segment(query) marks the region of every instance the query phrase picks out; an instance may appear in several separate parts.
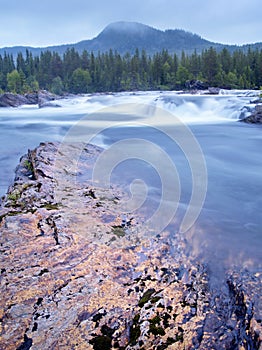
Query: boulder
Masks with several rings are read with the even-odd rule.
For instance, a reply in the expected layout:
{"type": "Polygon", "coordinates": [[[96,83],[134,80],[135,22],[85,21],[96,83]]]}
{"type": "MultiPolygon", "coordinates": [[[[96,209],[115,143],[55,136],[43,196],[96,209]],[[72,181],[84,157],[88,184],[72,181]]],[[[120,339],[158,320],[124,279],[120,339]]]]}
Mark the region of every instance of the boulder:
{"type": "Polygon", "coordinates": [[[46,102],[44,103],[40,105],[39,104],[39,108],[43,108],[52,107],[58,108],[62,107],[62,106],[54,102],[46,102]]]}
{"type": "Polygon", "coordinates": [[[186,88],[192,90],[205,90],[209,87],[208,86],[206,83],[199,80],[191,80],[186,82],[186,88]]]}
{"type": "Polygon", "coordinates": [[[34,93],[29,93],[25,94],[26,99],[27,97],[28,103],[29,104],[31,105],[38,104],[38,92],[32,92],[34,93]]]}
{"type": "Polygon", "coordinates": [[[53,101],[58,99],[58,96],[46,90],[40,90],[38,93],[38,104],[39,108],[47,107],[50,106],[55,106],[49,101],[53,101]]]}
{"type": "Polygon", "coordinates": [[[28,100],[25,96],[17,94],[9,93],[5,93],[1,95],[0,96],[0,107],[17,107],[21,105],[28,104],[28,100]]]}
{"type": "Polygon", "coordinates": [[[216,95],[219,94],[220,90],[220,88],[216,87],[208,87],[208,93],[212,95],[216,95]]]}
{"type": "Polygon", "coordinates": [[[262,104],[257,104],[252,114],[240,120],[240,121],[245,122],[251,124],[262,124],[262,104]]]}
{"type": "Polygon", "coordinates": [[[257,104],[262,103],[262,97],[258,97],[260,98],[250,101],[250,103],[255,104],[257,104]]]}
{"type": "Polygon", "coordinates": [[[255,107],[255,113],[260,114],[262,114],[262,104],[257,104],[255,107]]]}

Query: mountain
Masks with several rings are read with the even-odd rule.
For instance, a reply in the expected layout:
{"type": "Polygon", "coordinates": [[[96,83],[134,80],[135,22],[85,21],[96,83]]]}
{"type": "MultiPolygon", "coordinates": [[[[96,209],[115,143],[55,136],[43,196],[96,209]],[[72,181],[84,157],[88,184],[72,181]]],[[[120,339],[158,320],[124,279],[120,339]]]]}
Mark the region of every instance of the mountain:
{"type": "Polygon", "coordinates": [[[170,53],[174,52],[178,53],[183,50],[188,51],[188,50],[192,51],[196,48],[200,50],[206,47],[210,47],[210,43],[206,40],[202,39],[200,36],[186,32],[182,30],[171,30],[163,31],[135,22],[116,22],[106,27],[97,37],[90,41],[83,41],[75,45],[80,50],[88,46],[94,52],[102,51],[107,51],[111,49],[116,50],[122,54],[129,52],[133,53],[137,47],[140,50],[145,49],[148,54],[153,54],[167,48],[170,53]]]}
{"type": "Polygon", "coordinates": [[[43,51],[49,50],[57,52],[62,55],[68,48],[73,48],[80,52],[84,50],[96,53],[109,51],[110,49],[118,51],[121,55],[127,52],[133,53],[137,47],[140,50],[145,49],[147,53],[151,55],[166,48],[171,53],[181,54],[182,50],[189,54],[196,50],[199,54],[203,49],[207,49],[212,45],[217,51],[221,50],[225,47],[231,52],[238,49],[247,51],[249,47],[253,49],[262,49],[262,42],[258,43],[239,46],[235,45],[226,45],[219,43],[215,43],[202,38],[198,35],[180,29],[168,30],[162,31],[146,25],[134,22],[116,22],[109,25],[96,37],[90,40],[85,40],[74,44],[70,44],[40,48],[20,46],[0,48],[0,54],[3,55],[5,51],[15,57],[19,51],[25,54],[27,49],[35,55],[39,55],[43,51]]]}

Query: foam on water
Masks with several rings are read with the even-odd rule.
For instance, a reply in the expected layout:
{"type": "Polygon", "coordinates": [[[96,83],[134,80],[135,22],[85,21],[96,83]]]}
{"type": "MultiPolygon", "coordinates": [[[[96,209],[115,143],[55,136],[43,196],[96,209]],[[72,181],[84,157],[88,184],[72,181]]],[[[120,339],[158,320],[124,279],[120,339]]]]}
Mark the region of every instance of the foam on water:
{"type": "Polygon", "coordinates": [[[254,91],[243,91],[235,90],[231,91],[221,90],[220,94],[212,96],[205,94],[182,94],[179,92],[137,92],[133,93],[127,92],[107,94],[91,94],[71,97],[53,101],[53,104],[61,107],[51,107],[39,109],[37,105],[23,106],[16,108],[0,108],[0,112],[1,124],[6,122],[11,124],[13,118],[15,123],[22,124],[26,122],[30,117],[32,121],[40,122],[49,121],[56,116],[56,120],[67,123],[69,117],[80,117],[87,114],[95,113],[105,107],[127,103],[137,103],[150,104],[165,109],[179,117],[185,124],[198,123],[203,123],[224,122],[230,120],[237,120],[244,117],[251,111],[254,106],[250,101],[259,93],[254,91]]]}
{"type": "Polygon", "coordinates": [[[199,123],[204,123],[204,124],[221,122],[236,121],[243,118],[249,114],[255,106],[251,103],[252,97],[258,93],[251,92],[247,93],[247,92],[232,91],[231,93],[228,92],[213,96],[202,94],[193,95],[189,94],[184,94],[180,95],[172,93],[165,93],[161,95],[154,101],[158,107],[164,108],[177,116],[186,124],[199,123]]]}
{"type": "MultiPolygon", "coordinates": [[[[8,154],[8,161],[1,162],[2,173],[0,173],[0,179],[1,193],[4,193],[13,176],[13,172],[20,156],[26,152],[28,148],[36,147],[41,141],[61,141],[68,130],[84,117],[87,122],[85,126],[87,131],[97,124],[102,125],[106,120],[114,124],[125,119],[130,123],[129,127],[138,126],[138,122],[151,125],[147,115],[138,118],[134,115],[128,114],[119,115],[115,114],[106,115],[102,119],[97,118],[97,112],[114,105],[125,104],[142,104],[154,106],[168,111],[173,114],[186,124],[205,124],[234,122],[250,113],[255,104],[249,103],[258,96],[258,91],[221,90],[219,95],[212,96],[203,94],[192,95],[179,92],[161,92],[157,91],[149,92],[126,92],[106,94],[89,94],[64,98],[52,102],[62,107],[49,107],[39,109],[37,105],[27,105],[16,108],[0,108],[0,161],[8,154]]],[[[107,138],[100,136],[93,140],[98,146],[107,146],[107,138]]],[[[161,119],[159,123],[164,124],[165,120],[161,119]]],[[[170,124],[170,118],[166,122],[170,124]]]]}
{"type": "MultiPolygon", "coordinates": [[[[145,111],[163,109],[171,113],[165,121],[165,113],[160,113],[155,126],[161,130],[176,129],[177,118],[189,126],[202,148],[208,171],[208,192],[198,224],[194,229],[191,239],[195,253],[198,257],[204,251],[206,259],[209,250],[211,260],[215,255],[217,263],[227,260],[231,263],[247,264],[250,258],[254,264],[261,263],[261,253],[258,248],[261,243],[261,216],[258,209],[262,207],[261,196],[261,128],[236,122],[254,109],[254,104],[250,102],[256,99],[258,92],[252,91],[221,91],[219,95],[193,94],[184,94],[177,92],[156,92],[127,92],[111,94],[91,94],[67,98],[52,102],[62,107],[51,107],[39,109],[37,105],[14,108],[0,108],[0,195],[5,193],[14,176],[14,169],[22,155],[43,141],[62,141],[70,128],[82,120],[83,133],[87,140],[93,135],[91,142],[108,149],[111,145],[119,140],[130,139],[131,144],[133,137],[143,139],[147,137],[150,142],[159,142],[164,151],[168,152],[178,170],[181,181],[181,195],[178,212],[181,216],[189,203],[192,185],[190,168],[179,147],[151,126],[150,113],[145,111]],[[149,105],[149,109],[145,108],[144,114],[138,114],[141,105],[149,105]],[[121,110],[121,106],[130,104],[134,104],[130,110],[121,110]],[[93,133],[97,129],[102,130],[100,134],[93,133]],[[114,127],[106,129],[107,125],[114,127]],[[176,117],[172,120],[172,114],[176,117]]],[[[148,170],[146,166],[139,171],[149,183],[149,209],[157,207],[155,203],[161,196],[161,189],[157,175],[148,175],[148,170]]],[[[136,174],[138,167],[136,163],[122,165],[119,178],[124,180],[136,174]]],[[[175,230],[175,226],[172,222],[171,230],[175,230]]],[[[148,151],[150,157],[152,152],[148,151]]]]}

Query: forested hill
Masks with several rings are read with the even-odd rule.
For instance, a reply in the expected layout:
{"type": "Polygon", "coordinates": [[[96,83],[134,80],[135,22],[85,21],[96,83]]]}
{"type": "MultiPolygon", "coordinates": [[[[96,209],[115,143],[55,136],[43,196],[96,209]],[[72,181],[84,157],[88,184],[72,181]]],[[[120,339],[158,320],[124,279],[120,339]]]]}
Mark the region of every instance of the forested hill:
{"type": "Polygon", "coordinates": [[[80,53],[86,50],[95,54],[109,51],[110,49],[115,50],[122,55],[128,52],[133,54],[136,49],[145,50],[147,54],[152,55],[165,49],[171,54],[175,53],[180,55],[183,50],[186,54],[191,54],[196,50],[199,54],[203,50],[212,47],[219,51],[226,47],[229,52],[241,49],[246,52],[250,48],[253,50],[258,49],[262,49],[262,42],[254,44],[240,46],[232,45],[225,45],[218,43],[211,42],[202,38],[198,35],[187,32],[179,29],[162,31],[143,24],[132,22],[117,22],[109,25],[96,37],[90,40],[86,40],[73,44],[55,46],[51,46],[44,48],[38,48],[18,46],[19,47],[6,47],[0,49],[0,54],[3,55],[4,53],[11,54],[16,58],[19,51],[25,56],[27,48],[35,56],[40,55],[42,51],[50,50],[62,55],[69,49],[73,48],[80,53]]]}

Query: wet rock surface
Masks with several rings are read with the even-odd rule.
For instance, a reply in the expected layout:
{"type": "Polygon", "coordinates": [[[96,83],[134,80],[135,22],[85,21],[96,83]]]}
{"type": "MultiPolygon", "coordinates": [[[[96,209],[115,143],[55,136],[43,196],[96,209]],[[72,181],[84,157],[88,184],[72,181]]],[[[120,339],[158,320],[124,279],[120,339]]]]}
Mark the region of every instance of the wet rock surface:
{"type": "Polygon", "coordinates": [[[262,105],[261,100],[255,107],[254,111],[248,116],[240,120],[243,122],[245,122],[251,124],[262,124],[262,105]]]}
{"type": "Polygon", "coordinates": [[[58,104],[53,102],[54,101],[60,98],[56,95],[45,90],[40,90],[38,93],[38,99],[37,101],[39,108],[52,107],[62,107],[58,104]]]}
{"type": "Polygon", "coordinates": [[[127,195],[117,188],[105,189],[94,187],[86,177],[101,150],[93,145],[75,144],[42,143],[39,147],[21,158],[14,181],[1,205],[0,222],[1,266],[0,349],[158,349],[261,349],[262,328],[261,323],[261,272],[229,271],[222,286],[215,290],[210,287],[208,271],[204,265],[190,259],[185,253],[187,242],[176,233],[163,232],[156,236],[147,234],[141,218],[121,213],[121,202],[127,195]]]}

